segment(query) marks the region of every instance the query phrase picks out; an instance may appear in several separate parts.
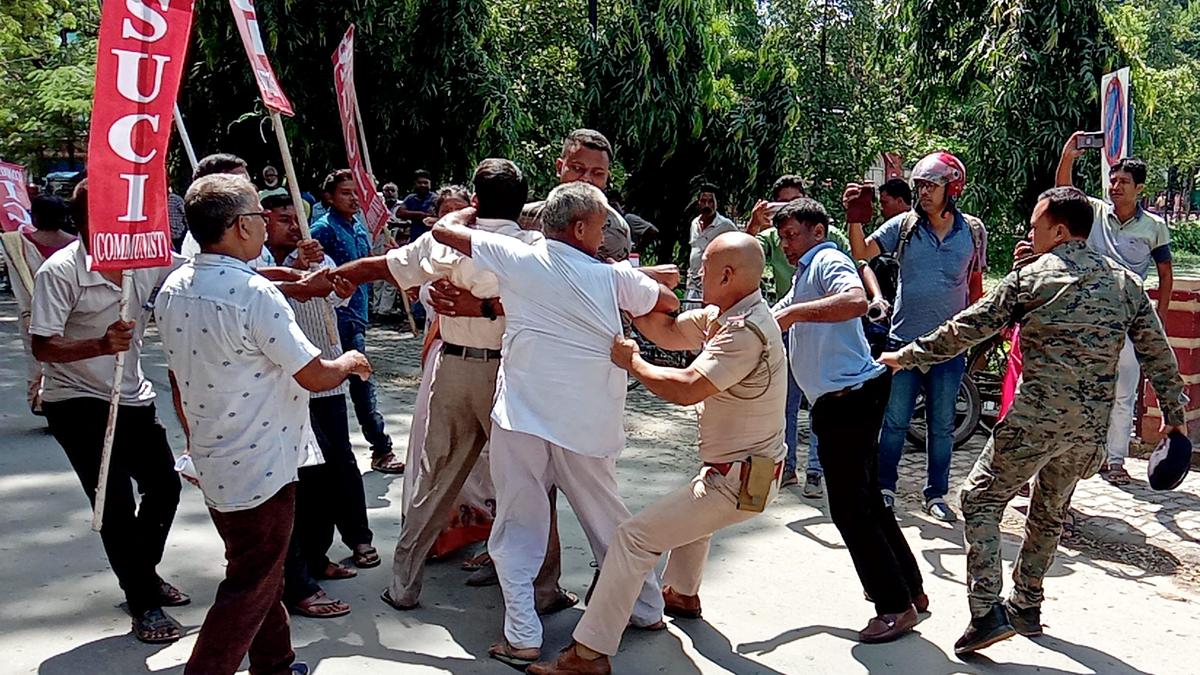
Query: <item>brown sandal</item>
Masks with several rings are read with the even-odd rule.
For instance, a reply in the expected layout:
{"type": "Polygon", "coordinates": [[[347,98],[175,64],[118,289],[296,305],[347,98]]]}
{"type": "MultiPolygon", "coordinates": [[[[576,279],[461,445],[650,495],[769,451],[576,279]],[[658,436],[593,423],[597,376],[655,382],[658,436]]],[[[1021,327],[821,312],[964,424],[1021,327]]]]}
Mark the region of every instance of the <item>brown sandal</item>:
{"type": "Polygon", "coordinates": [[[372,458],[371,465],[371,469],[378,472],[388,474],[403,474],[405,470],[405,464],[397,458],[394,453],[389,452],[387,454],[372,458]]]}
{"type": "Polygon", "coordinates": [[[159,600],[162,606],[167,607],[176,607],[190,604],[191,598],[176,587],[166,581],[160,580],[159,593],[159,600]]]}
{"type": "Polygon", "coordinates": [[[1106,472],[1102,472],[1102,477],[1109,483],[1114,486],[1123,486],[1131,484],[1132,478],[1123,465],[1111,465],[1106,472]]]}
{"type": "Polygon", "coordinates": [[[540,658],[540,649],[536,648],[519,649],[514,647],[506,639],[489,646],[488,653],[490,657],[519,670],[524,670],[529,666],[537,662],[540,658]]]}
{"type": "Polygon", "coordinates": [[[380,556],[375,548],[368,544],[364,544],[355,547],[352,558],[354,565],[359,568],[373,568],[379,566],[381,562],[380,556]]]}
{"type": "Polygon", "coordinates": [[[310,618],[332,618],[350,614],[351,608],[348,603],[330,597],[322,590],[309,597],[297,603],[292,609],[293,613],[310,618]]]}
{"type": "Polygon", "coordinates": [[[148,611],[132,619],[132,630],[139,641],[150,644],[163,644],[177,642],[182,636],[182,630],[179,623],[164,613],[162,609],[158,608],[148,611]]]}
{"type": "Polygon", "coordinates": [[[358,573],[357,570],[332,562],[328,562],[323,570],[314,576],[320,580],[342,580],[356,577],[358,573]]]}

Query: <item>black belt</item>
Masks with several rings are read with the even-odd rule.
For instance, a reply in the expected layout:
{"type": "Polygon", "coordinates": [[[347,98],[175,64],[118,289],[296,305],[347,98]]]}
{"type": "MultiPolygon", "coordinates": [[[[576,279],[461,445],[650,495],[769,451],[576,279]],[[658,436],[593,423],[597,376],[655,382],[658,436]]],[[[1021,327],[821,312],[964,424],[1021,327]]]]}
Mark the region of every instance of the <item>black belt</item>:
{"type": "Polygon", "coordinates": [[[444,343],[442,349],[443,353],[450,356],[454,356],[466,359],[485,361],[491,361],[500,360],[501,356],[501,350],[462,346],[449,343],[444,343]]]}

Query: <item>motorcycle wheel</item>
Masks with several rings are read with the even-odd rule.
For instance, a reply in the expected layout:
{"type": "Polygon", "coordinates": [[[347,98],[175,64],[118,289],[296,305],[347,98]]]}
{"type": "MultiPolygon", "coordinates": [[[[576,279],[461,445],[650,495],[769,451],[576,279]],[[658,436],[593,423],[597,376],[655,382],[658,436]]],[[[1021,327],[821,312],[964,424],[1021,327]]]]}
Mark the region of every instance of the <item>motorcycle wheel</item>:
{"type": "MultiPolygon", "coordinates": [[[[953,436],[954,448],[962,447],[971,438],[978,428],[982,413],[982,400],[977,385],[968,378],[964,378],[958,392],[955,404],[956,408],[955,425],[953,436]]],[[[926,447],[927,430],[923,395],[919,395],[907,434],[907,439],[918,451],[924,451],[926,447]]]]}

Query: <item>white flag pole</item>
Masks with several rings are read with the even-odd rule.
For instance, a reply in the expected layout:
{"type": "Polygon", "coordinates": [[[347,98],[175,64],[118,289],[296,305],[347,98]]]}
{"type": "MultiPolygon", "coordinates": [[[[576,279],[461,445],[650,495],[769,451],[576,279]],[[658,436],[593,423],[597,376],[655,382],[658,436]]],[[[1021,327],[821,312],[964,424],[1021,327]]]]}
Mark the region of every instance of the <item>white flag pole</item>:
{"type": "MultiPolygon", "coordinates": [[[[103,516],[106,499],[106,492],[117,421],[126,354],[127,350],[115,354],[114,376],[109,402],[109,413],[104,436],[100,460],[99,474],[93,512],[92,529],[97,532],[101,531],[103,524],[103,516]]],[[[130,321],[130,302],[133,286],[133,270],[127,269],[122,271],[119,311],[120,321],[130,321]]]]}
{"type": "MultiPolygon", "coordinates": [[[[270,116],[279,147],[290,194],[295,210],[302,238],[307,240],[312,238],[307,216],[304,210],[300,190],[282,121],[282,117],[278,111],[270,110],[270,116]]],[[[325,312],[325,319],[326,330],[329,338],[334,344],[340,344],[340,337],[331,312],[325,312]]]]}
{"type": "Polygon", "coordinates": [[[187,131],[178,105],[175,104],[173,113],[175,125],[178,132],[193,172],[198,168],[198,160],[187,131]]]}

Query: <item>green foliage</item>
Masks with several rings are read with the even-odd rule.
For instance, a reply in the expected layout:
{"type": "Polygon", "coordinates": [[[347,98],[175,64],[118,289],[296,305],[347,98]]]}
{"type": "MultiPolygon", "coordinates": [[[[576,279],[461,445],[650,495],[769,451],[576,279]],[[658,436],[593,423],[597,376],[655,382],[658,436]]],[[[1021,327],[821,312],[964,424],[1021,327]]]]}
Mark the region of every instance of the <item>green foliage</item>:
{"type": "Polygon", "coordinates": [[[21,0],[0,5],[0,157],[29,165],[34,175],[40,171],[40,160],[71,156],[86,149],[88,121],[90,115],[99,9],[96,3],[65,0],[21,0]]]}

